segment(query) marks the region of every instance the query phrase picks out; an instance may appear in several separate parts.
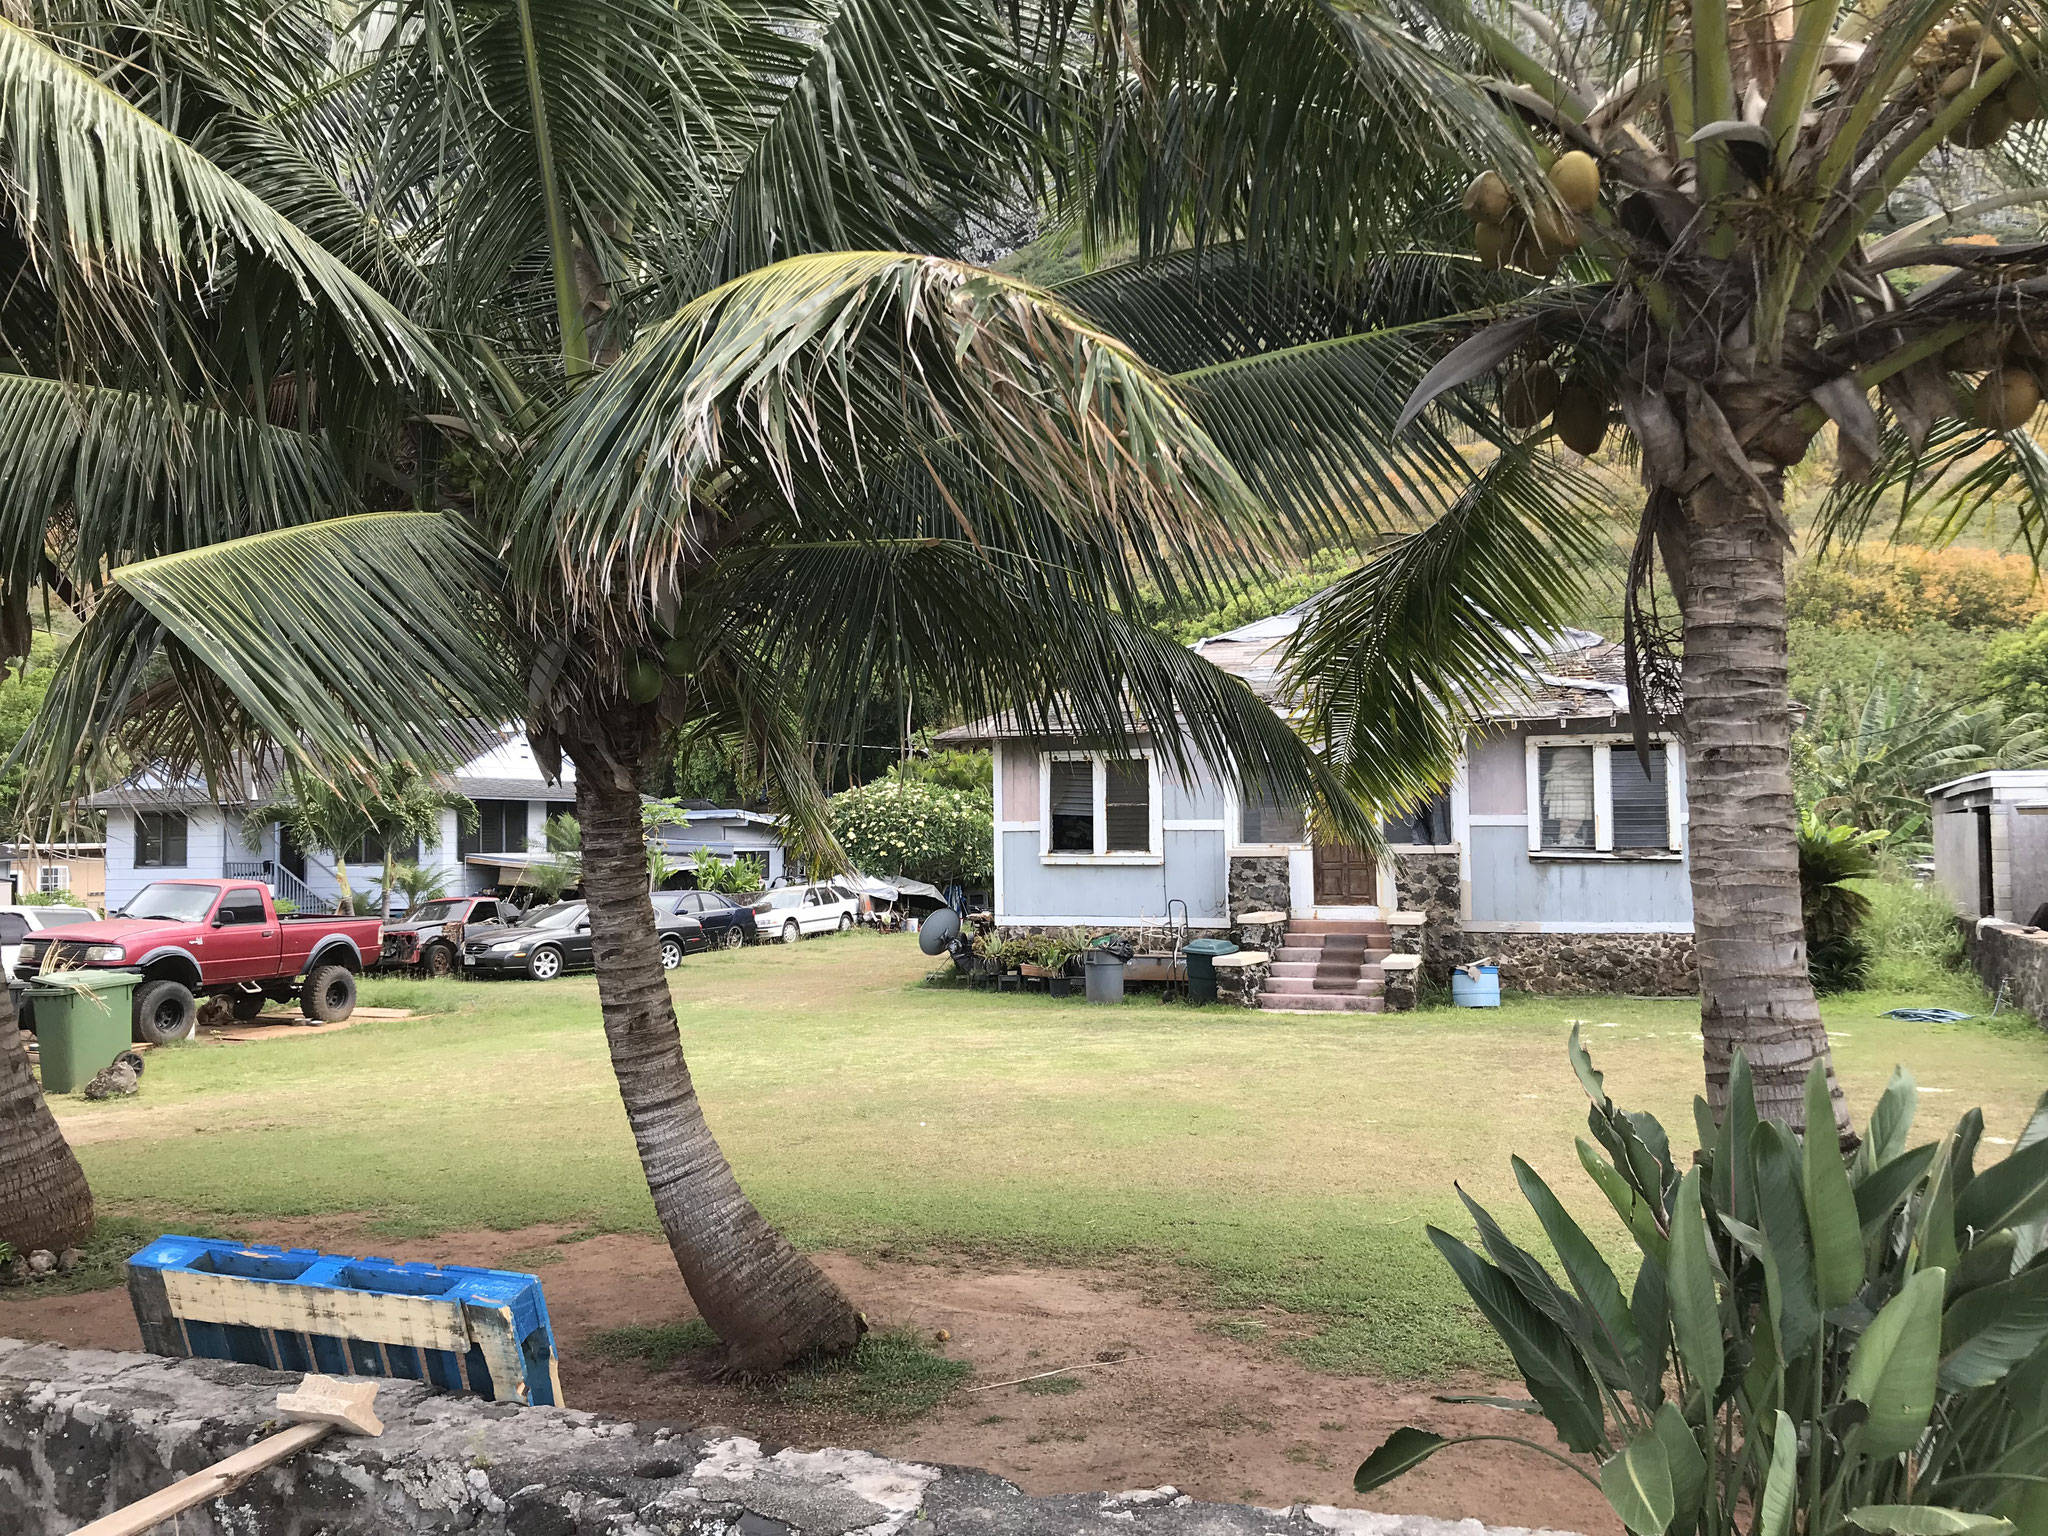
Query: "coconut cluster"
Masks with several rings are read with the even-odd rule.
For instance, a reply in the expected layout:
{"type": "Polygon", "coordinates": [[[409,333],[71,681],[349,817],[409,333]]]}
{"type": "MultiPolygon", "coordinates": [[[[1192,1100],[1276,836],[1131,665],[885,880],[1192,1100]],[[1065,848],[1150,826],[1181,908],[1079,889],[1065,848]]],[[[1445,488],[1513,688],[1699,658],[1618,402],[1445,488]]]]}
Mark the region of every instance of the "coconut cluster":
{"type": "Polygon", "coordinates": [[[1466,188],[1462,207],[1475,222],[1474,245],[1482,264],[1494,270],[1513,265],[1546,277],[1554,273],[1562,257],[1579,247],[1577,217],[1589,213],[1597,204],[1601,182],[1599,167],[1592,155],[1574,149],[1558,157],[1547,173],[1558,202],[1544,202],[1527,211],[1514,202],[1507,181],[1495,170],[1482,171],[1466,188]]]}
{"type": "Polygon", "coordinates": [[[1942,355],[1943,366],[1955,374],[1980,376],[1968,399],[1966,414],[1975,424],[1988,430],[2009,431],[2025,426],[2044,400],[2041,377],[2045,361],[2025,335],[2003,326],[1989,326],[1952,343],[1942,355]]]}
{"type": "Polygon", "coordinates": [[[1575,452],[1588,457],[1600,450],[1609,426],[1614,404],[1600,382],[1577,373],[1562,381],[1549,361],[1540,359],[1520,365],[1504,382],[1499,400],[1503,422],[1517,430],[1531,430],[1552,419],[1557,438],[1575,452]]]}
{"type": "MultiPolygon", "coordinates": [[[[1997,37],[1987,34],[1979,21],[1963,20],[1930,35],[1914,58],[1914,74],[1946,104],[1973,88],[1984,70],[2004,59],[2007,50],[1997,37]]],[[[2043,102],[2039,84],[2026,74],[2015,74],[2002,89],[1990,94],[1949,131],[1949,141],[1966,148],[1985,149],[1997,143],[2013,126],[2034,122],[2043,115],[2043,102]]]]}

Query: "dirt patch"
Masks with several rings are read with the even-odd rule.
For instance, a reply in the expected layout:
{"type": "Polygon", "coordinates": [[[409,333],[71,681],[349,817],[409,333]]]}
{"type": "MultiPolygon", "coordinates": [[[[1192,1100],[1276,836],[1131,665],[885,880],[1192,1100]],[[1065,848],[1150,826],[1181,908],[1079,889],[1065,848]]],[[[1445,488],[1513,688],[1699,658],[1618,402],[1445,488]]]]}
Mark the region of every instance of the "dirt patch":
{"type": "MultiPolygon", "coordinates": [[[[1423,1386],[1308,1371],[1278,1347],[1296,1321],[1285,1314],[1214,1313],[1188,1305],[1169,1277],[1117,1271],[862,1260],[826,1253],[820,1260],[878,1327],[912,1327],[973,1367],[974,1376],[928,1416],[907,1424],[876,1421],[809,1404],[790,1405],[759,1389],[703,1380],[687,1361],[665,1371],[600,1359],[587,1345],[593,1334],[627,1325],[656,1326],[694,1315],[665,1244],[638,1234],[588,1237],[560,1227],[450,1234],[418,1242],[366,1239],[325,1222],[266,1223],[251,1232],[257,1240],[395,1257],[534,1269],[542,1277],[563,1357],[564,1395],[572,1405],[623,1417],[728,1426],[773,1443],[858,1445],[894,1456],[988,1468],[1035,1494],[1172,1484],[1201,1498],[1267,1504],[1324,1503],[1619,1536],[1621,1529],[1595,1491],[1560,1467],[1530,1452],[1499,1444],[1455,1448],[1393,1486],[1360,1498],[1349,1485],[1357,1461],[1395,1427],[1412,1422],[1442,1433],[1510,1433],[1549,1443],[1543,1422],[1480,1406],[1439,1403],[1436,1392],[1523,1395],[1521,1387],[1480,1380],[1423,1386]],[[1014,1386],[973,1389],[1070,1366],[1086,1367],[1014,1386]]],[[[141,1345],[124,1290],[70,1296],[0,1298],[0,1333],[90,1347],[136,1349],[141,1345]]]]}

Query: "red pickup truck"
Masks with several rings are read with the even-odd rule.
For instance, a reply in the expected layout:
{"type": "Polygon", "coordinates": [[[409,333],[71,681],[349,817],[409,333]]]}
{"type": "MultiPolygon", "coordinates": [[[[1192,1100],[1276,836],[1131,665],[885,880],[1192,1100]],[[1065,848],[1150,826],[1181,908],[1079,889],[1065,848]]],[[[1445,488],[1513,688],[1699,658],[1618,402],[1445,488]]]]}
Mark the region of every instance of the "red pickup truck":
{"type": "Polygon", "coordinates": [[[236,880],[169,880],[150,883],[107,921],[63,927],[59,936],[32,939],[21,946],[14,976],[27,982],[45,968],[139,970],[146,980],[135,990],[134,1039],[156,1044],[182,1039],[193,1034],[200,994],[227,998],[237,1018],[254,1018],[266,1000],[286,1001],[297,994],[306,1015],[322,1022],[347,1019],[355,1007],[357,974],[378,957],[382,932],[378,918],[278,914],[268,886],[236,880]]]}

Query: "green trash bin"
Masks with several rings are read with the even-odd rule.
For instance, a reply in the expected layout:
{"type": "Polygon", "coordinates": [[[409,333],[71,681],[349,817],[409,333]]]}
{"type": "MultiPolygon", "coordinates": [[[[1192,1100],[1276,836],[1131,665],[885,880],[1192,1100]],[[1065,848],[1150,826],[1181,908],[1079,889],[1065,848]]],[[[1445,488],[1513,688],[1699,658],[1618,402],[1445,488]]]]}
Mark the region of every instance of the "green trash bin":
{"type": "Polygon", "coordinates": [[[144,979],[138,972],[86,970],[51,973],[38,977],[26,993],[34,1008],[43,1088],[46,1093],[76,1092],[131,1045],[133,1029],[133,991],[144,979]]]}
{"type": "Polygon", "coordinates": [[[1220,939],[1195,939],[1183,946],[1186,969],[1187,999],[1190,1004],[1207,1004],[1217,1001],[1217,978],[1214,962],[1217,957],[1238,952],[1238,946],[1231,941],[1220,939]]]}

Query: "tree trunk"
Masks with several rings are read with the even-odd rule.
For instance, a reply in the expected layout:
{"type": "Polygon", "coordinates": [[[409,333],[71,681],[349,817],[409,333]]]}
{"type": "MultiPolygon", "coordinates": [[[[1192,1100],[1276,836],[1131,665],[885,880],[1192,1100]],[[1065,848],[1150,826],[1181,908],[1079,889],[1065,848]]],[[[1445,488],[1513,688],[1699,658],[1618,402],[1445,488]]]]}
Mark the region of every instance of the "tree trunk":
{"type": "Polygon", "coordinates": [[[387,926],[390,922],[394,861],[388,842],[384,852],[382,879],[380,921],[387,926]]]}
{"type": "Polygon", "coordinates": [[[11,998],[0,998],[0,1238],[22,1258],[35,1249],[61,1250],[84,1243],[94,1223],[93,1198],[81,1167],[62,1134],[31,1071],[24,1038],[19,1030],[11,998]]]}
{"type": "Polygon", "coordinates": [[[1689,851],[1708,1099],[1717,1112],[1726,1105],[1733,1053],[1747,1054],[1760,1115],[1803,1127],[1805,1081],[1815,1062],[1827,1063],[1839,1136],[1852,1134],[1807,967],[1797,855],[1797,814],[1790,767],[1791,709],[1788,689],[1785,561],[1789,548],[1778,476],[1734,491],[1722,479],[1708,478],[1686,497],[1683,694],[1688,773],[1689,851]]]}
{"type": "Polygon", "coordinates": [[[656,942],[637,787],[612,754],[572,749],[582,829],[583,879],[591,924],[600,1003],[612,1063],[658,1216],[690,1295],[742,1371],[776,1370],[808,1351],[842,1351],[856,1344],[865,1324],[836,1286],[763,1218],[741,1189],[704,1118],[682,1050],[674,1006],[656,942]]]}

